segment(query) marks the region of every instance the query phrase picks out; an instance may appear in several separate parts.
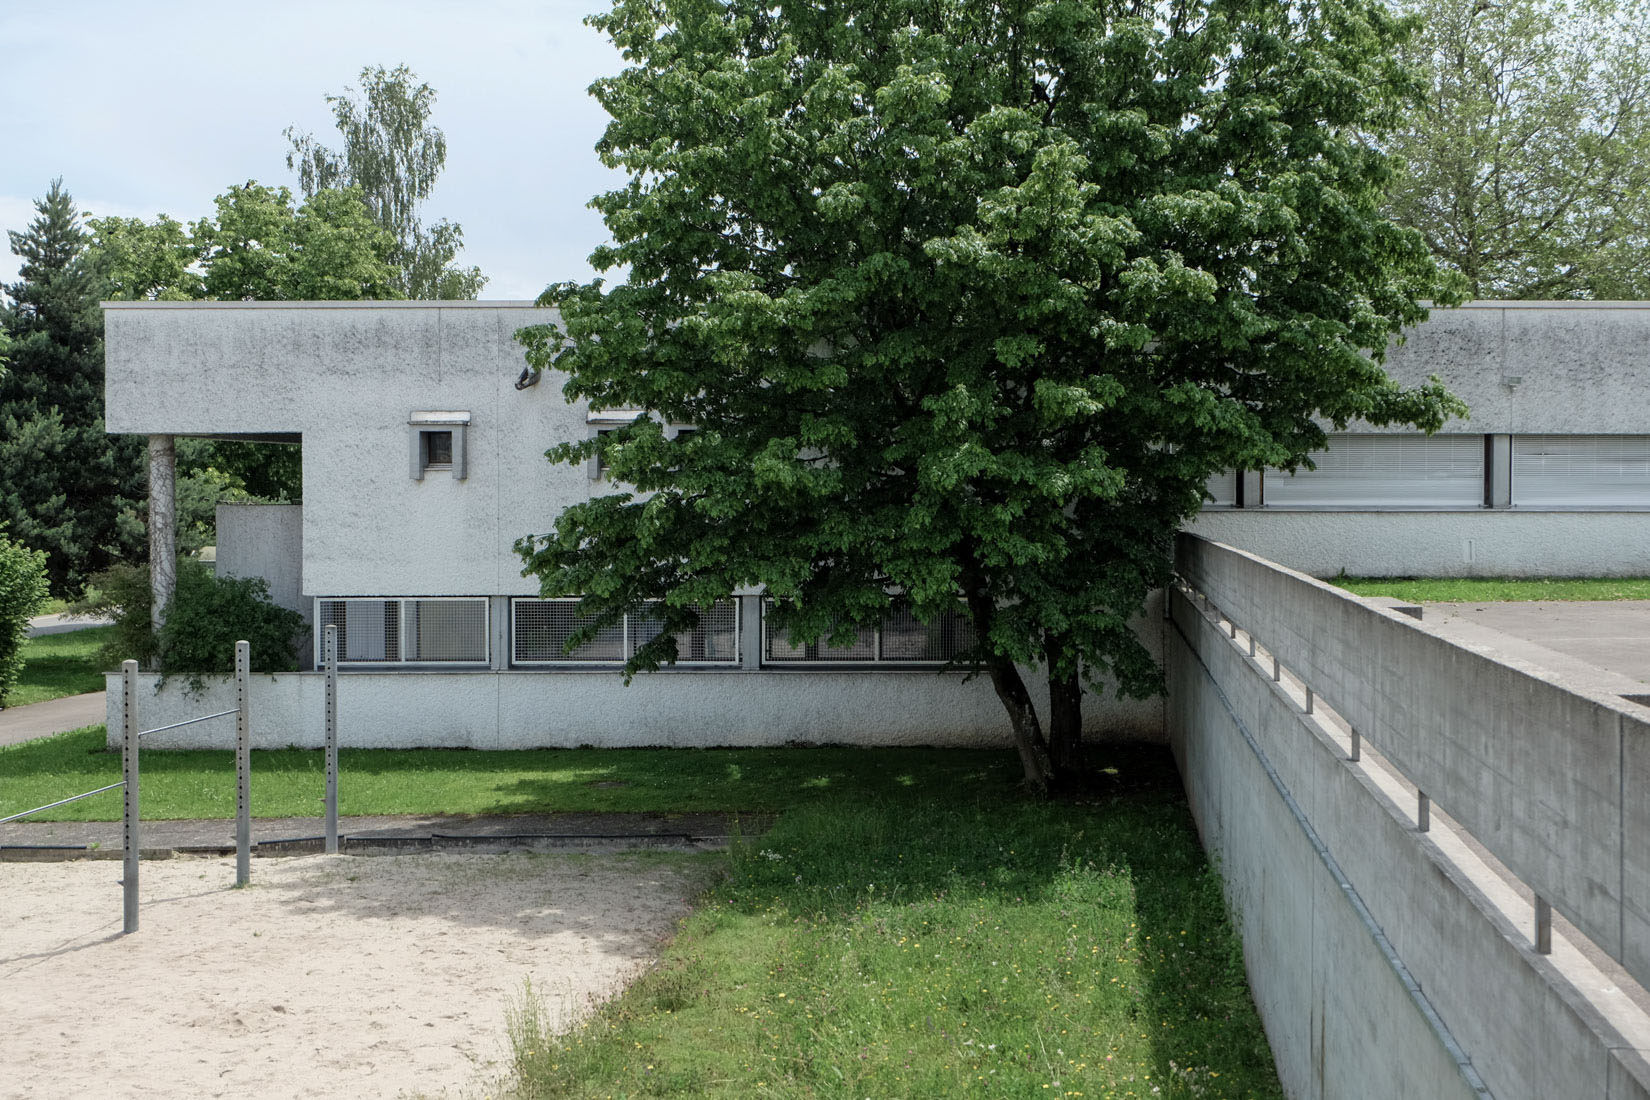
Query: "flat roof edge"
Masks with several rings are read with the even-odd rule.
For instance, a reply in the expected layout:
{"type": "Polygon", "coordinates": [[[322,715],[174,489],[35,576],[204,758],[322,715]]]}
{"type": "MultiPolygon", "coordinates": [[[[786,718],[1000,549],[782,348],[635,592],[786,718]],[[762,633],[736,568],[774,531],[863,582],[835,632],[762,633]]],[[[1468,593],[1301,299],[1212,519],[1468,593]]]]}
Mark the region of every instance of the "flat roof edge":
{"type": "Polygon", "coordinates": [[[151,310],[204,309],[208,310],[329,309],[524,309],[545,308],[530,300],[509,300],[487,301],[465,300],[285,300],[281,301],[103,301],[98,304],[105,310],[151,310]]]}

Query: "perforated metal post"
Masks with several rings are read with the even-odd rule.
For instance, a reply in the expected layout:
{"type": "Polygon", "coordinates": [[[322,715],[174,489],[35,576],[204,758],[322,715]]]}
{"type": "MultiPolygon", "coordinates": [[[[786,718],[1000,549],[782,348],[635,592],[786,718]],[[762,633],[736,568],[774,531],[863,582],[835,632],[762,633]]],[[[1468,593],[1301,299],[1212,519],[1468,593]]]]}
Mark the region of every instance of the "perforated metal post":
{"type": "Polygon", "coordinates": [[[1429,796],[1423,792],[1417,791],[1417,827],[1419,832],[1427,832],[1430,828],[1430,811],[1431,801],[1429,796]]]}
{"type": "Polygon", "coordinates": [[[138,663],[132,659],[122,662],[122,687],[124,716],[123,745],[124,808],[123,815],[123,929],[125,933],[135,933],[139,927],[138,900],[139,894],[140,809],[139,794],[139,731],[137,697],[138,663]]]}
{"type": "Polygon", "coordinates": [[[237,816],[236,821],[236,886],[245,886],[250,880],[251,815],[250,810],[250,720],[249,677],[250,672],[249,643],[242,639],[235,645],[235,665],[237,710],[236,729],[237,816]]]}
{"type": "Polygon", "coordinates": [[[337,692],[338,630],[336,624],[327,624],[324,630],[323,648],[325,668],[325,741],[326,745],[325,852],[332,855],[338,853],[338,807],[337,803],[338,755],[337,692]]]}
{"type": "Polygon", "coordinates": [[[1355,727],[1350,730],[1350,744],[1349,761],[1356,762],[1361,759],[1361,738],[1359,732],[1355,727]]]}
{"type": "Polygon", "coordinates": [[[1552,917],[1550,904],[1540,896],[1536,896],[1534,900],[1535,936],[1535,950],[1541,954],[1551,954],[1551,927],[1552,917]]]}
{"type": "Polygon", "coordinates": [[[1305,688],[1305,698],[1304,709],[1306,714],[1310,714],[1314,713],[1315,705],[1315,699],[1313,691],[1309,688],[1305,688]]]}
{"type": "Polygon", "coordinates": [[[1248,654],[1250,658],[1256,658],[1257,645],[1255,637],[1251,632],[1248,637],[1248,654]]]}
{"type": "Polygon", "coordinates": [[[1272,666],[1272,680],[1278,683],[1281,679],[1281,669],[1278,657],[1274,655],[1271,660],[1272,666]]]}

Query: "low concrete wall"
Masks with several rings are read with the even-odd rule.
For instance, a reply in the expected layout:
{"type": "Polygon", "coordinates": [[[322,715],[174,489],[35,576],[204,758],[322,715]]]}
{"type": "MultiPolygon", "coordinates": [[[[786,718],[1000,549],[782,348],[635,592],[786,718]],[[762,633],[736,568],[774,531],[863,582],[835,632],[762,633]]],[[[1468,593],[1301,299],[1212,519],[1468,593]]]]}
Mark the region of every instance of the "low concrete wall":
{"type": "Polygon", "coordinates": [[[1262,509],[1213,509],[1201,512],[1187,528],[1194,534],[1246,550],[1260,557],[1320,578],[1343,573],[1366,576],[1650,576],[1650,512],[1543,512],[1515,510],[1433,511],[1337,511],[1262,509]]]}
{"type": "Polygon", "coordinates": [[[1290,1096],[1387,1096],[1650,1097],[1650,1020],[1562,942],[1549,957],[1532,948],[1529,905],[1488,872],[1468,874],[1466,848],[1446,832],[1422,833],[1378,771],[1350,761],[1337,729],[1305,709],[1299,692],[1272,681],[1269,652],[1367,737],[1390,761],[1506,863],[1517,854],[1555,886],[1590,885],[1578,902],[1553,898],[1554,909],[1582,911],[1602,933],[1590,938],[1631,972],[1643,965],[1642,862],[1647,812],[1642,795],[1646,744],[1636,729],[1614,743],[1618,753],[1603,765],[1618,784],[1601,821],[1588,789],[1594,720],[1609,701],[1574,697],[1564,710],[1556,695],[1571,694],[1532,673],[1450,645],[1416,622],[1230,549],[1185,538],[1177,554],[1182,572],[1240,632],[1237,639],[1179,591],[1171,594],[1168,725],[1200,832],[1219,865],[1244,942],[1250,980],[1290,1096]],[[1451,769],[1487,771],[1483,792],[1444,782],[1451,769]],[[1619,861],[1612,883],[1587,874],[1611,858],[1619,861]],[[1251,626],[1262,658],[1247,656],[1251,626]]]}
{"type": "MultiPolygon", "coordinates": [[[[347,672],[339,677],[340,742],[347,747],[434,747],[505,749],[591,745],[696,747],[777,745],[799,742],[875,745],[996,746],[1010,743],[1007,716],[986,678],[965,682],[961,674],[849,671],[667,671],[637,676],[628,688],[615,671],[347,672]]],[[[319,672],[252,676],[251,690],[254,747],[320,747],[323,743],[324,675],[319,672]]],[[[216,680],[195,696],[181,677],[157,688],[157,674],[140,675],[140,723],[150,728],[234,707],[234,684],[216,680]]],[[[1085,727],[1094,736],[1162,738],[1162,699],[1120,702],[1089,696],[1085,727]]],[[[161,748],[231,748],[234,736],[232,718],[146,737],[143,745],[161,748]]],[[[118,674],[108,676],[108,721],[112,745],[125,721],[118,674]]],[[[1030,685],[1046,715],[1046,685],[1030,685]]]]}
{"type": "Polygon", "coordinates": [[[1461,648],[1415,620],[1372,607],[1348,593],[1238,550],[1182,535],[1176,544],[1179,574],[1275,655],[1491,852],[1641,982],[1650,986],[1650,807],[1650,726],[1618,698],[1569,690],[1544,671],[1461,648]]]}

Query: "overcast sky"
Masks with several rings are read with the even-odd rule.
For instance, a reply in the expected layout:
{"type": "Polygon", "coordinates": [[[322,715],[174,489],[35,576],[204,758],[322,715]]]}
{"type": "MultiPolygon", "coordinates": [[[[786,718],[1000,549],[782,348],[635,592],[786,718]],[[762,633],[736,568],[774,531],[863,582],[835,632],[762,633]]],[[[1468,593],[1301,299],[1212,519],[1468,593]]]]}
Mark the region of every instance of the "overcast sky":
{"type": "MultiPolygon", "coordinates": [[[[189,222],[212,212],[212,198],[249,179],[298,188],[285,163],[284,128],[295,124],[335,148],[340,140],[324,97],[354,85],[363,66],[406,64],[439,93],[431,119],[448,137],[447,167],[425,208],[426,223],[447,217],[464,228],[463,262],[478,265],[489,278],[481,298],[533,298],[549,282],[589,278],[588,253],[605,239],[605,228],[585,203],[620,179],[601,166],[593,151],[607,119],[586,88],[623,65],[615,48],[581,21],[601,0],[445,0],[292,0],[267,5],[165,0],[151,4],[81,0],[26,5],[0,1],[0,229],[21,230],[33,215],[32,204],[59,175],[81,208],[95,215],[170,216],[189,222]]],[[[17,257],[0,245],[0,283],[16,279],[17,257]]]]}

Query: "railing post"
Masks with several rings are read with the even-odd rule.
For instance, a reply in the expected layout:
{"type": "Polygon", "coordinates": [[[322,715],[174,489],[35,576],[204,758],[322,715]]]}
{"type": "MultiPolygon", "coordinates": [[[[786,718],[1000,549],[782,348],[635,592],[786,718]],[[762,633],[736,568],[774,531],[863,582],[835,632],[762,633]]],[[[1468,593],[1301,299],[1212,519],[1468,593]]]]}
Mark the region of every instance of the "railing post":
{"type": "Polygon", "coordinates": [[[123,751],[124,808],[123,813],[123,931],[129,934],[139,929],[138,899],[139,895],[140,808],[139,791],[139,731],[137,697],[138,664],[134,659],[122,662],[122,687],[124,716],[123,751]]]}
{"type": "Polygon", "coordinates": [[[1281,668],[1279,660],[1277,656],[1273,655],[1271,660],[1272,666],[1272,680],[1275,682],[1281,682],[1281,668]]]}
{"type": "Polygon", "coordinates": [[[1349,761],[1356,762],[1361,759],[1361,738],[1358,730],[1354,727],[1350,729],[1350,744],[1349,761]]]}
{"type": "Polygon", "coordinates": [[[250,809],[250,754],[249,643],[242,639],[235,644],[235,664],[237,711],[236,737],[237,809],[236,834],[236,886],[245,886],[250,880],[251,816],[250,809]]]}
{"type": "Polygon", "coordinates": [[[1256,658],[1257,645],[1255,637],[1251,632],[1248,637],[1248,654],[1250,658],[1256,658]]]}
{"type": "Polygon", "coordinates": [[[1551,954],[1551,906],[1545,899],[1537,895],[1534,900],[1535,936],[1535,950],[1541,954],[1551,954]]]}
{"type": "Polygon", "coordinates": [[[1417,829],[1421,832],[1427,832],[1430,828],[1430,811],[1431,801],[1429,796],[1423,792],[1417,791],[1417,829]]]}
{"type": "Polygon", "coordinates": [[[325,852],[332,855],[338,853],[338,807],[337,802],[338,758],[337,684],[338,644],[336,624],[327,624],[324,629],[326,777],[325,812],[325,852]]]}
{"type": "Polygon", "coordinates": [[[1309,715],[1314,713],[1315,705],[1315,698],[1312,689],[1308,688],[1304,688],[1305,698],[1304,712],[1309,715]]]}

